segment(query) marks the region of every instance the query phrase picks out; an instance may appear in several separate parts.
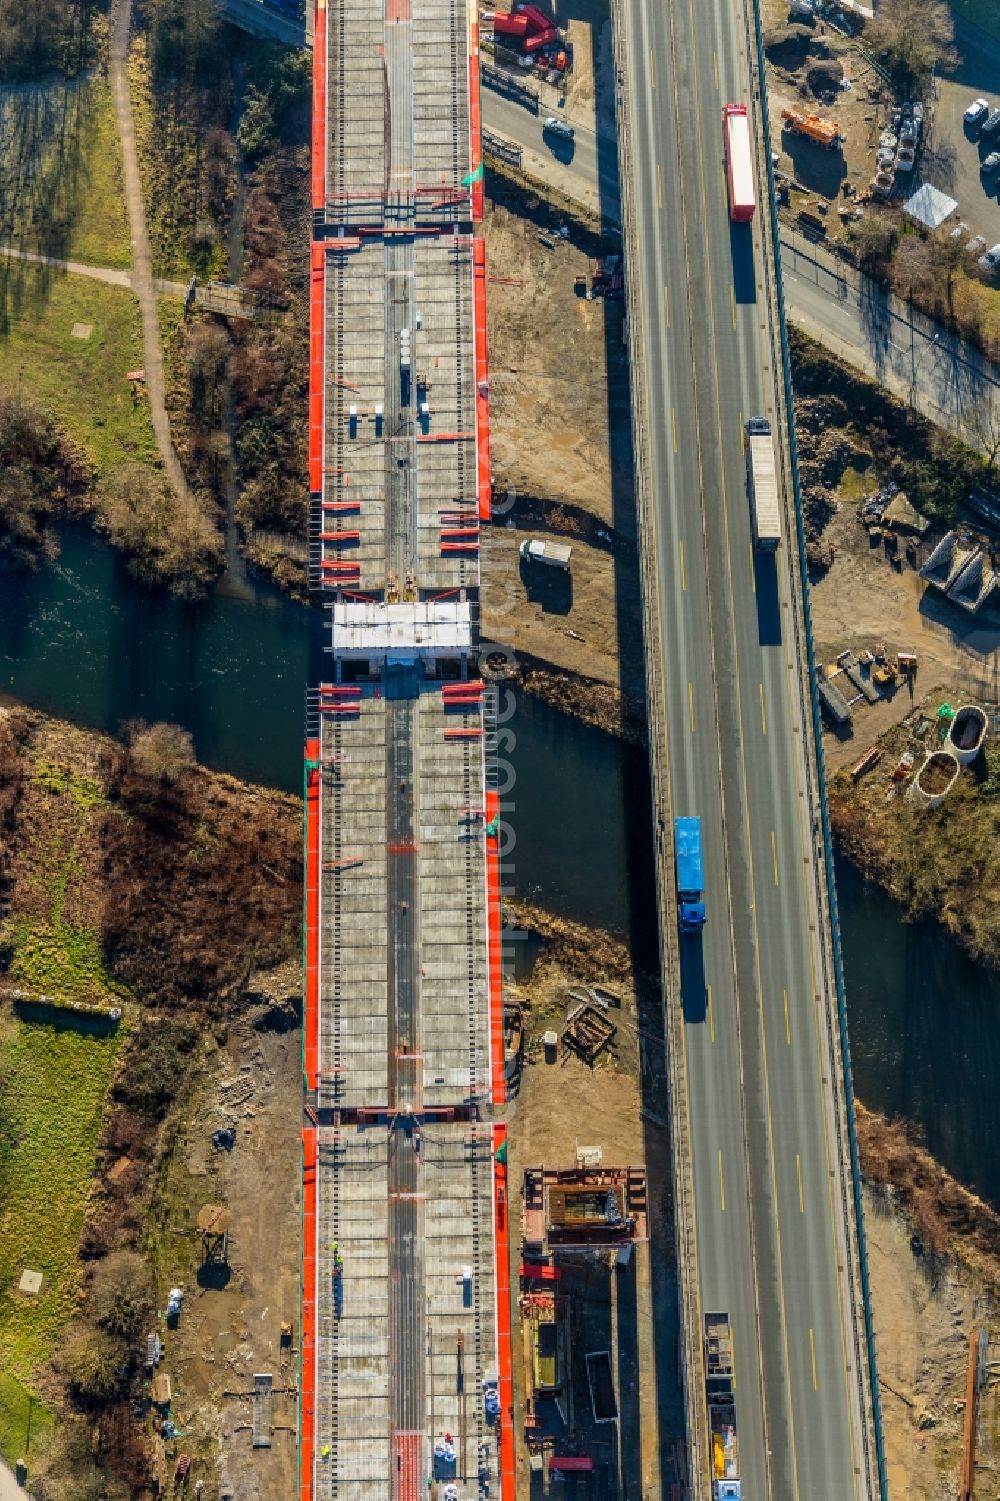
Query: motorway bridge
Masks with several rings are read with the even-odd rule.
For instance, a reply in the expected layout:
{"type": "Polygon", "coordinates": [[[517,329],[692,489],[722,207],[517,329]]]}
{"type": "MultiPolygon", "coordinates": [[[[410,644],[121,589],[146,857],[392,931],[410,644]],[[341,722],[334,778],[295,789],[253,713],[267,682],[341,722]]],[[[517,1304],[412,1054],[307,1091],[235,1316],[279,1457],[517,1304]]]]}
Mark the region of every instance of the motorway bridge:
{"type": "Polygon", "coordinates": [[[673,1052],[678,1229],[688,1346],[688,1409],[694,1478],[710,1465],[698,1344],[705,1312],[728,1312],[733,1327],[743,1496],[778,1501],[871,1501],[881,1491],[877,1404],[868,1355],[863,1278],[839,1022],[835,946],[795,515],[767,185],[769,176],[752,10],[731,0],[622,0],[617,21],[624,229],[628,247],[635,428],[640,458],[640,510],[664,961],[673,1052]],[[785,545],[775,554],[754,553],[747,496],[744,423],[757,414],[768,417],[779,436],[785,483],[785,545]],[[708,922],[700,939],[675,937],[671,819],[697,813],[704,827],[708,922]],[[729,223],[721,112],[727,102],[747,103],[756,117],[758,210],[751,226],[729,223]]]}

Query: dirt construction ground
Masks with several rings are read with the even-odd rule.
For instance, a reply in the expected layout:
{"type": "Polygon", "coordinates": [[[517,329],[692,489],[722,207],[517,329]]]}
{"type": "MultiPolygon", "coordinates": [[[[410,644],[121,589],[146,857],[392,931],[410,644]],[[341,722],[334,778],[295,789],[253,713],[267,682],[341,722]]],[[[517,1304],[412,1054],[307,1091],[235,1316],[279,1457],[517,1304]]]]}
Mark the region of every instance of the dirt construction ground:
{"type": "MultiPolygon", "coordinates": [[[[908,1224],[879,1194],[866,1194],[866,1226],[872,1284],[880,1391],[887,1450],[890,1494],[912,1501],[939,1501],[956,1495],[965,1395],[968,1339],[977,1315],[982,1318],[986,1309],[978,1283],[952,1259],[941,1268],[930,1268],[927,1257],[914,1255],[908,1224]]],[[[992,1497],[997,1488],[985,1485],[979,1495],[992,1497]]]]}
{"type": "MultiPolygon", "coordinates": [[[[667,1135],[655,1106],[666,1113],[661,1091],[663,1057],[660,1039],[639,1035],[635,1001],[627,986],[617,986],[624,998],[621,1010],[611,1014],[619,1025],[614,1052],[599,1058],[592,1070],[571,1053],[548,1065],[543,1059],[542,1031],[562,1027],[566,987],[580,980],[544,958],[527,984],[509,990],[526,1004],[527,1061],[518,1096],[508,1107],[512,1206],[512,1287],[519,1288],[521,1182],[525,1166],[573,1167],[578,1146],[600,1146],[605,1166],[645,1164],[649,1177],[650,1241],[639,1246],[629,1267],[615,1269],[611,1252],[563,1259],[561,1290],[569,1298],[568,1316],[573,1334],[571,1365],[573,1426],[580,1447],[595,1460],[595,1496],[631,1498],[669,1494],[676,1478],[674,1445],[680,1430],[679,1396],[675,1386],[677,1319],[669,1197],[670,1165],[667,1135]],[[609,1349],[620,1416],[619,1425],[593,1423],[584,1354],[609,1349]]],[[[525,1444],[518,1440],[518,1496],[566,1495],[570,1488],[537,1478],[531,1485],[525,1444]]],[[[515,1420],[518,1433],[524,1433],[524,1365],[518,1324],[514,1323],[515,1420]]]]}
{"type": "Polygon", "coordinates": [[[170,1416],[185,1436],[166,1445],[169,1474],[180,1451],[194,1456],[193,1477],[209,1476],[205,1498],[230,1495],[242,1501],[272,1501],[295,1493],[299,1292],[301,1072],[296,986],[298,966],[267,980],[268,995],[244,1021],[233,1027],[211,1074],[191,1102],[191,1112],[172,1151],[157,1212],[166,1249],[162,1295],[174,1284],[185,1290],[183,1309],[176,1331],[167,1330],[163,1365],[174,1387],[170,1416]],[[192,1231],[200,1207],[207,1202],[227,1205],[233,1218],[230,1233],[231,1276],[217,1281],[199,1269],[200,1245],[192,1231]],[[274,1382],[272,1447],[251,1448],[251,1404],[246,1396],[258,1371],[272,1372],[274,1382]],[[231,1152],[214,1150],[212,1132],[233,1125],[237,1134],[231,1152]],[[281,1322],[290,1321],[294,1333],[290,1344],[281,1341],[281,1322]]]}
{"type": "Polygon", "coordinates": [[[539,222],[495,201],[486,221],[491,368],[492,460],[496,493],[496,525],[484,536],[484,628],[493,638],[565,670],[641,694],[642,658],[626,351],[622,343],[623,304],[576,296],[573,280],[579,275],[590,278],[591,260],[575,239],[556,238],[551,251],[539,243],[539,222]],[[544,567],[525,568],[517,553],[525,537],[549,535],[571,543],[574,555],[568,576],[544,567]]]}
{"type": "MultiPolygon", "coordinates": [[[[853,735],[843,740],[829,733],[823,739],[828,770],[856,760],[874,739],[906,715],[942,682],[957,684],[978,701],[996,702],[1000,696],[1000,619],[973,617],[926,588],[914,567],[904,561],[901,573],[895,570],[880,547],[871,547],[866,529],[856,520],[853,504],[843,504],[823,535],[837,549],[833,566],[811,589],[814,642],[817,665],[830,665],[847,647],[858,653],[883,641],[890,656],[900,650],[917,652],[919,666],[912,692],[902,685],[891,699],[872,706],[862,702],[855,705],[853,735]]],[[[924,543],[917,559],[922,562],[929,549],[924,543]]]]}

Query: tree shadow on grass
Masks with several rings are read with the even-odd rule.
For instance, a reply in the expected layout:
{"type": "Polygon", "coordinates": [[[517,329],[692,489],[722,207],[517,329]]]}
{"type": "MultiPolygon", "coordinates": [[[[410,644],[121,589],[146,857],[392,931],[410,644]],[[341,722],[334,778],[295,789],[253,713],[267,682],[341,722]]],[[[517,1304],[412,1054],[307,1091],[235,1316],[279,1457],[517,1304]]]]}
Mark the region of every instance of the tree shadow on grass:
{"type": "Polygon", "coordinates": [[[85,80],[55,79],[42,84],[8,85],[0,90],[0,337],[8,333],[12,323],[43,306],[57,269],[19,259],[12,251],[65,259],[87,195],[86,158],[96,128],[95,109],[85,80]]]}

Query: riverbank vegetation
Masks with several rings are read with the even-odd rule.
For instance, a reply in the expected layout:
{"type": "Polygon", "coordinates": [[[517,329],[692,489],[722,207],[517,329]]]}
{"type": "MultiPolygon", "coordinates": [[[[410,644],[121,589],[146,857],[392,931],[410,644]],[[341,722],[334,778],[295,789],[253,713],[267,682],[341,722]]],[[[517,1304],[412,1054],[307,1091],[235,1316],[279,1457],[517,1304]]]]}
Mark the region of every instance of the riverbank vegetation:
{"type": "Polygon", "coordinates": [[[980,758],[963,772],[938,808],[919,807],[908,794],[910,778],[938,743],[939,727],[927,719],[950,695],[945,691],[926,696],[924,715],[917,710],[877,741],[885,756],[877,768],[855,782],[847,768],[837,772],[829,781],[828,794],[833,833],[840,847],[867,876],[879,882],[900,903],[908,920],[934,919],[956,936],[977,960],[994,968],[1000,967],[1000,747],[988,740],[980,758]],[[909,774],[896,783],[890,777],[907,751],[913,759],[909,774]]]}
{"type": "Polygon", "coordinates": [[[156,1229],[161,1168],[176,1130],[176,1115],[241,1010],[251,971],[296,955],[301,907],[301,804],[291,797],[208,772],[195,763],[189,735],[174,726],[133,724],[122,740],[96,735],[25,710],[0,713],[0,1203],[0,1451],[12,1461],[24,1452],[30,1413],[32,1467],[42,1501],[126,1497],[149,1480],[150,1431],[131,1414],[149,1318],[163,1302],[176,1255],[172,1228],[156,1229]],[[44,1275],[37,1297],[16,1292],[25,1267],[44,1275]]]}

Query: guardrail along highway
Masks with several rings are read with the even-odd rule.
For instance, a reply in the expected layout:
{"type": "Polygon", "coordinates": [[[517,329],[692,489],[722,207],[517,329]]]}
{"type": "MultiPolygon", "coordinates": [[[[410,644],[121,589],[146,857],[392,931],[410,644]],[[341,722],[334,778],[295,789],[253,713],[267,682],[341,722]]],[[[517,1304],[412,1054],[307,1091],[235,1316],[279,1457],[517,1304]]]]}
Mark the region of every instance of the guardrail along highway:
{"type": "Polygon", "coordinates": [[[870,1499],[879,1494],[878,1419],[872,1392],[835,982],[835,935],[832,931],[788,438],[782,386],[769,210],[752,15],[730,4],[626,0],[618,19],[623,218],[630,263],[630,322],[644,554],[644,593],[665,976],[674,1052],[677,1191],[693,1495],[707,1495],[714,1441],[707,1431],[702,1341],[704,1315],[726,1312],[732,1330],[741,1491],[719,1493],[787,1501],[870,1499]],[[751,416],[768,417],[776,437],[785,539],[776,554],[753,551],[743,429],[751,416]],[[682,814],[701,817],[707,923],[700,935],[676,936],[671,819],[682,814]],[[722,110],[730,102],[751,108],[758,207],[751,224],[731,224],[724,168],[722,110]],[[684,1246],[696,1246],[696,1279],[684,1246]]]}

